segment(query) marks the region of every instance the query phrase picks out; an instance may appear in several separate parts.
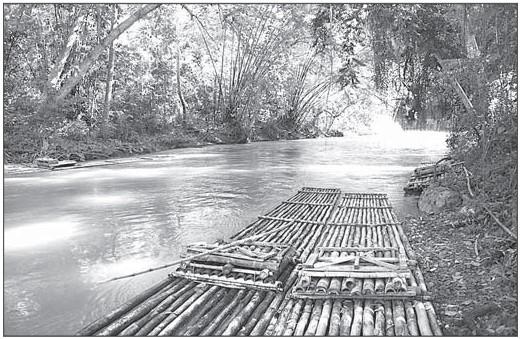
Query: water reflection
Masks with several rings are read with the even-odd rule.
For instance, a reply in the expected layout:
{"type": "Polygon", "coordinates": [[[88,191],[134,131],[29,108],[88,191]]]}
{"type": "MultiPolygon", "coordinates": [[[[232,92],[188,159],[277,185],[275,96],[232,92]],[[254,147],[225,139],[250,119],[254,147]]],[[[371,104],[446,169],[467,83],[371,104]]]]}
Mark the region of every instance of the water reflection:
{"type": "Polygon", "coordinates": [[[47,221],[28,224],[24,226],[20,226],[13,228],[7,229],[4,234],[5,240],[5,251],[11,251],[26,250],[43,245],[48,246],[55,242],[62,241],[71,237],[76,231],[78,223],[74,218],[68,217],[59,218],[47,221]]]}
{"type": "Polygon", "coordinates": [[[437,160],[445,151],[443,133],[408,132],[392,138],[371,136],[214,146],[206,148],[174,150],[147,156],[147,160],[130,162],[113,166],[19,175],[5,178],[4,207],[5,256],[4,298],[5,334],[69,335],[165,276],[165,270],[126,280],[99,285],[95,282],[114,276],[168,263],[178,258],[184,246],[188,243],[228,237],[252,221],[261,213],[269,210],[302,186],[338,187],[346,191],[386,192],[400,215],[416,212],[415,197],[404,197],[402,189],[412,169],[421,162],[437,160]]]}

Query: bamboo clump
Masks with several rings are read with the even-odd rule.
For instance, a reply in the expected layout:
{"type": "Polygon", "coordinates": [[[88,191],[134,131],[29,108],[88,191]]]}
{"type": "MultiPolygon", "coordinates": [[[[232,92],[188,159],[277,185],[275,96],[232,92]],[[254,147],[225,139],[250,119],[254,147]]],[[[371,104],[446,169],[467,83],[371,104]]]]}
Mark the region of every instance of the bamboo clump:
{"type": "MultiPolygon", "coordinates": [[[[295,260],[305,267],[310,263],[318,265],[313,275],[305,275],[301,268],[288,266],[280,272],[260,278],[256,287],[248,270],[239,268],[232,261],[222,262],[228,267],[217,269],[203,257],[184,266],[202,279],[190,280],[178,277],[167,279],[79,332],[84,335],[127,335],[222,336],[309,336],[386,335],[443,335],[432,304],[418,297],[426,297],[427,289],[421,272],[417,265],[413,251],[385,195],[352,193],[342,195],[338,189],[303,188],[295,195],[266,214],[266,218],[260,218],[232,237],[242,245],[237,257],[254,253],[260,262],[271,254],[270,244],[291,244],[295,250],[295,260]],[[264,291],[261,285],[269,280],[282,282],[280,291],[264,291]],[[202,277],[221,277],[230,280],[230,285],[220,285],[202,277]],[[341,276],[334,266],[353,268],[356,274],[341,276]],[[392,267],[402,267],[395,276],[382,275],[392,267]],[[391,298],[401,292],[403,297],[391,298]],[[253,236],[255,241],[245,241],[253,236]]],[[[260,275],[263,266],[249,269],[260,275]]]]}

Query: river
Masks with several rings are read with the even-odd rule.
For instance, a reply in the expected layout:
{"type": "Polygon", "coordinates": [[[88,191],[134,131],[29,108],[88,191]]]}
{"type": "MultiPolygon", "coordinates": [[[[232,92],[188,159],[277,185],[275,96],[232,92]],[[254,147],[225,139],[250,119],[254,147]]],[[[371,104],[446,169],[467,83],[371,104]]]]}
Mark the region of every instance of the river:
{"type": "Polygon", "coordinates": [[[147,159],[125,164],[29,174],[9,175],[4,176],[4,335],[70,335],[164,277],[167,271],[154,272],[139,277],[102,284],[96,283],[109,278],[164,264],[177,259],[186,244],[198,241],[212,241],[230,236],[303,186],[335,187],[347,192],[386,192],[399,217],[417,213],[416,196],[404,196],[403,188],[412,170],[422,162],[439,160],[446,151],[444,132],[410,131],[375,135],[215,146],[181,149],[147,155],[147,159]]]}

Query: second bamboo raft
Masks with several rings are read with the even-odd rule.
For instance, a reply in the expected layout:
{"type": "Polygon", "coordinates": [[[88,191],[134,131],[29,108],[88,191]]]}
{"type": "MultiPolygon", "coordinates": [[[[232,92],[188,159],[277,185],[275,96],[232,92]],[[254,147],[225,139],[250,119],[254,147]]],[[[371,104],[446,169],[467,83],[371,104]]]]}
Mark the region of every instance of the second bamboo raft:
{"type": "Polygon", "coordinates": [[[458,166],[463,165],[462,161],[457,163],[450,159],[444,158],[435,163],[429,164],[424,164],[414,170],[408,182],[404,188],[404,191],[408,193],[419,193],[421,192],[437,179],[444,177],[445,173],[449,171],[450,169],[459,168],[458,166]]]}
{"type": "MultiPolygon", "coordinates": [[[[286,267],[278,273],[277,280],[282,282],[281,291],[259,289],[241,285],[245,277],[230,276],[238,283],[234,287],[175,276],[171,276],[80,331],[77,335],[165,335],[188,336],[241,336],[366,335],[443,335],[433,307],[427,296],[427,291],[423,276],[415,261],[415,255],[385,195],[350,193],[342,195],[339,189],[303,188],[295,195],[233,236],[233,241],[267,233],[255,241],[261,243],[291,244],[295,251],[294,258],[300,265],[286,267]],[[357,277],[344,277],[337,275],[311,276],[305,288],[299,296],[299,286],[303,284],[303,265],[320,263],[319,269],[329,262],[334,262],[359,254],[359,268],[377,262],[391,265],[372,265],[385,268],[398,267],[405,272],[404,279],[368,274],[357,277]],[[278,232],[266,233],[280,228],[278,232]]],[[[263,247],[254,243],[247,250],[263,252],[263,247]]],[[[354,265],[352,258],[341,265],[354,265]]]]}

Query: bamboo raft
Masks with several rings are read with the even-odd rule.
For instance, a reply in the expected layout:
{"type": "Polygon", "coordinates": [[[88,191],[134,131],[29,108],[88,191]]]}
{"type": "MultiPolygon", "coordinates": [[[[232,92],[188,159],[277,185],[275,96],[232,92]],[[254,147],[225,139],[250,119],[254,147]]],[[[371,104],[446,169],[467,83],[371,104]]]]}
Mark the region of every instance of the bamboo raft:
{"type": "Polygon", "coordinates": [[[222,267],[196,267],[188,273],[190,265],[179,265],[167,278],[105,316],[82,329],[77,335],[101,335],[252,336],[354,335],[359,336],[443,335],[427,291],[423,276],[415,260],[415,255],[385,194],[341,193],[339,189],[302,188],[298,193],[233,236],[230,244],[219,251],[220,245],[193,245],[192,253],[212,248],[212,255],[203,255],[187,262],[210,266],[229,265],[229,270],[224,272],[222,267]],[[243,255],[259,258],[248,268],[232,254],[239,251],[243,255]],[[272,275],[254,278],[265,269],[262,258],[270,262],[272,275]],[[280,283],[276,288],[268,286],[276,281],[280,283]],[[195,271],[200,277],[192,276],[195,271]],[[241,247],[233,246],[237,242],[241,247]]]}
{"type": "Polygon", "coordinates": [[[426,163],[419,167],[414,170],[408,182],[404,188],[404,191],[408,193],[420,193],[426,188],[434,181],[443,177],[448,171],[457,167],[464,163],[460,162],[457,163],[451,160],[443,159],[435,163],[426,163]]]}

